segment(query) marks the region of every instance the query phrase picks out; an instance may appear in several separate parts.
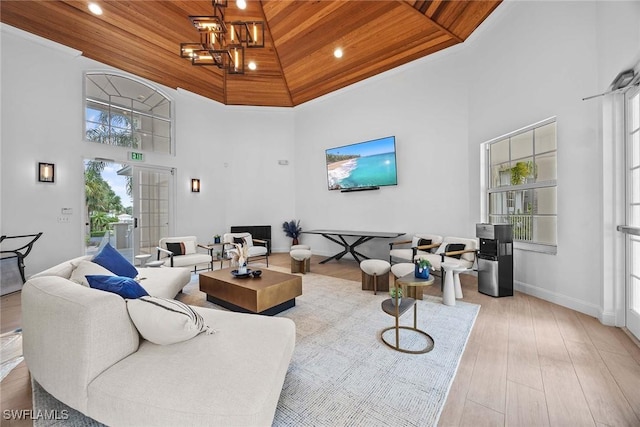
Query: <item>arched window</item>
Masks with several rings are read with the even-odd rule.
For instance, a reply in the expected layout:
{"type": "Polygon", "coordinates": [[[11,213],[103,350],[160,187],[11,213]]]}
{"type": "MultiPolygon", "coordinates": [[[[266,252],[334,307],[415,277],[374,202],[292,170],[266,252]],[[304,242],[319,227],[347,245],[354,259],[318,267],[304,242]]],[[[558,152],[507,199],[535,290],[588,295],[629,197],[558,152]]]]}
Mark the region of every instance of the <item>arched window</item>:
{"type": "Polygon", "coordinates": [[[172,154],[174,151],[172,141],[172,111],[171,100],[155,88],[131,78],[120,75],[100,72],[100,73],[85,73],[85,140],[105,144],[120,146],[138,150],[172,154]]]}

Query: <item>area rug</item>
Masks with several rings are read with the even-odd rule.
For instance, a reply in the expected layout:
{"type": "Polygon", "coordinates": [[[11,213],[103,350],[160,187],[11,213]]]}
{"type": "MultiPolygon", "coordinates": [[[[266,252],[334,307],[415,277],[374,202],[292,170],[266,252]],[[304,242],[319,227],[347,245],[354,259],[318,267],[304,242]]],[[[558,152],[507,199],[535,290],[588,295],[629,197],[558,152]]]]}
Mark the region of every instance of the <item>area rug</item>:
{"type": "MultiPolygon", "coordinates": [[[[455,306],[444,306],[439,297],[429,297],[417,302],[418,328],[425,331],[433,338],[435,345],[431,352],[423,354],[409,354],[398,352],[385,345],[380,338],[380,331],[394,325],[395,319],[381,310],[381,302],[389,297],[385,291],[375,295],[370,291],[362,291],[360,282],[351,281],[310,273],[303,275],[303,295],[296,299],[296,306],[279,314],[295,321],[297,333],[296,346],[274,419],[275,426],[436,426],[480,306],[457,301],[455,306]]],[[[206,301],[195,277],[178,299],[193,305],[218,307],[206,301]]],[[[417,348],[424,344],[420,335],[410,331],[403,331],[399,339],[402,346],[417,348]]],[[[413,326],[413,309],[401,316],[401,324],[413,326]]],[[[386,339],[395,343],[393,331],[386,339]]]]}
{"type": "MultiPolygon", "coordinates": [[[[278,427],[325,426],[436,426],[441,413],[467,341],[480,307],[476,305],[457,301],[455,306],[446,306],[441,303],[441,298],[429,297],[417,302],[418,328],[427,332],[435,342],[433,351],[423,354],[407,354],[396,351],[385,345],[380,338],[380,331],[394,324],[394,318],[381,311],[381,302],[389,297],[384,292],[374,296],[371,291],[361,291],[361,283],[309,273],[303,276],[303,295],[296,299],[296,306],[278,315],[292,319],[296,325],[296,345],[277,408],[273,424],[278,427]]],[[[33,391],[35,410],[66,410],[66,420],[54,422],[39,420],[34,425],[97,426],[102,425],[74,411],[59,402],[35,383],[33,391]]],[[[192,305],[223,309],[205,300],[205,294],[199,291],[197,275],[192,275],[192,281],[177,298],[192,305]]],[[[419,335],[408,331],[399,337],[402,346],[419,346],[423,344],[419,335]]],[[[401,325],[413,325],[413,310],[402,315],[401,325]]],[[[386,340],[395,342],[393,334],[386,340]]]]}
{"type": "Polygon", "coordinates": [[[14,368],[23,361],[22,348],[22,334],[20,329],[0,335],[0,381],[4,379],[11,371],[14,368]]]}

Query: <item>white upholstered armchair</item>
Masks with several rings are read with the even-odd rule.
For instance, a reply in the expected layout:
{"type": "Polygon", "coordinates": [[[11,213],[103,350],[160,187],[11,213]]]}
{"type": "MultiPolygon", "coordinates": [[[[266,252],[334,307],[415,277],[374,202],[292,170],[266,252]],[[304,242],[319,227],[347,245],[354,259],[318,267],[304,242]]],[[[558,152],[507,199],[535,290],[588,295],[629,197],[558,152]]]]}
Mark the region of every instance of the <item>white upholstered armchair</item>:
{"type": "MultiPolygon", "coordinates": [[[[267,240],[254,239],[250,233],[244,232],[237,233],[227,233],[223,235],[223,248],[222,250],[223,254],[227,254],[226,259],[232,258],[228,255],[230,251],[235,251],[234,243],[239,243],[247,247],[248,256],[247,263],[253,260],[264,258],[268,268],[268,257],[269,249],[267,240]]],[[[221,269],[223,260],[221,258],[221,269]]]]}
{"type": "Polygon", "coordinates": [[[412,263],[416,257],[433,253],[440,245],[443,240],[442,236],[431,234],[421,233],[413,236],[411,240],[396,241],[389,243],[390,248],[389,261],[392,264],[400,262],[408,263],[412,263]]]}
{"type": "Polygon", "coordinates": [[[181,237],[168,237],[160,239],[157,249],[157,257],[158,261],[164,261],[164,266],[169,267],[191,267],[195,273],[199,266],[208,269],[213,269],[213,263],[212,248],[198,243],[196,236],[185,236],[181,237]]]}
{"type": "Polygon", "coordinates": [[[434,270],[440,272],[442,283],[444,283],[444,272],[441,266],[443,262],[449,262],[456,263],[465,268],[472,269],[475,262],[478,246],[476,239],[457,237],[446,236],[434,253],[419,254],[414,258],[424,258],[430,261],[434,270]]]}

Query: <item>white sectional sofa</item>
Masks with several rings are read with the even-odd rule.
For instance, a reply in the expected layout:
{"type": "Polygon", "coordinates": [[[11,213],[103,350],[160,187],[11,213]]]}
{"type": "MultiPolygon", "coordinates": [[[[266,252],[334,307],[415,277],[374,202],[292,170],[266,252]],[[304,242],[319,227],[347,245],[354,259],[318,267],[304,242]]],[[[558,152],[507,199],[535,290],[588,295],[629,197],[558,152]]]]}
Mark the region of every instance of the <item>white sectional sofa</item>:
{"type": "MultiPolygon", "coordinates": [[[[144,268],[136,267],[140,283],[150,295],[160,297],[169,298],[173,298],[190,282],[191,276],[190,270],[186,268],[144,268]]],[[[61,277],[66,279],[75,280],[75,271],[82,261],[90,261],[93,257],[89,255],[75,258],[61,263],[34,275],[30,277],[32,279],[40,277],[55,276],[61,277]]]]}
{"type": "MultiPolygon", "coordinates": [[[[93,419],[111,426],[197,425],[218,426],[271,426],[295,343],[295,325],[290,319],[237,313],[197,307],[192,307],[216,333],[201,333],[185,341],[164,345],[155,344],[141,337],[129,314],[127,301],[116,294],[83,286],[70,280],[73,270],[71,261],[51,268],[30,278],[22,289],[22,312],[24,356],[33,379],[55,398],[93,419]]],[[[148,277],[140,282],[151,295],[174,296],[184,285],[183,273],[190,274],[186,268],[158,268],[138,269],[141,277],[148,277]]]]}

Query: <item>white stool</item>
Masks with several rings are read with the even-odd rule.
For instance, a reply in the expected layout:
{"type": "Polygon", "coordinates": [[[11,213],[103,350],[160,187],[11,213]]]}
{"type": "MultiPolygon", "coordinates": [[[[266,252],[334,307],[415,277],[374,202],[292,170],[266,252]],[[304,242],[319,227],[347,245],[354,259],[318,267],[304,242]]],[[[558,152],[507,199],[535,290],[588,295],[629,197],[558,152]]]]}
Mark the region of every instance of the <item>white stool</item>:
{"type": "Polygon", "coordinates": [[[375,295],[378,290],[385,291],[389,291],[389,273],[391,266],[389,262],[383,260],[373,259],[363,260],[360,265],[362,272],[362,290],[373,290],[375,295]]]}
{"type": "MultiPolygon", "coordinates": [[[[391,265],[391,272],[394,277],[393,283],[396,288],[396,282],[398,278],[405,276],[415,271],[415,265],[412,263],[399,263],[391,265]]],[[[401,287],[405,297],[409,297],[409,291],[416,288],[412,288],[406,289],[405,287],[401,287]]]]}
{"type": "Polygon", "coordinates": [[[444,279],[443,294],[443,304],[452,306],[455,305],[455,294],[453,273],[454,269],[455,269],[461,266],[457,263],[449,262],[445,262],[440,265],[444,271],[445,281],[444,279]]]}
{"type": "Polygon", "coordinates": [[[396,279],[407,275],[415,271],[415,265],[412,263],[398,263],[391,266],[391,272],[394,276],[394,284],[396,279]]]}
{"type": "Polygon", "coordinates": [[[310,259],[313,253],[308,249],[294,249],[290,251],[291,263],[291,273],[300,273],[305,274],[306,272],[310,272],[310,259]]]}
{"type": "Polygon", "coordinates": [[[310,246],[306,245],[298,244],[300,245],[292,245],[290,249],[290,251],[298,249],[303,249],[310,250],[310,246]]]}
{"type": "Polygon", "coordinates": [[[462,299],[463,297],[459,275],[460,273],[468,270],[468,269],[462,266],[458,266],[452,270],[453,274],[454,288],[455,298],[458,299],[462,299]]]}

